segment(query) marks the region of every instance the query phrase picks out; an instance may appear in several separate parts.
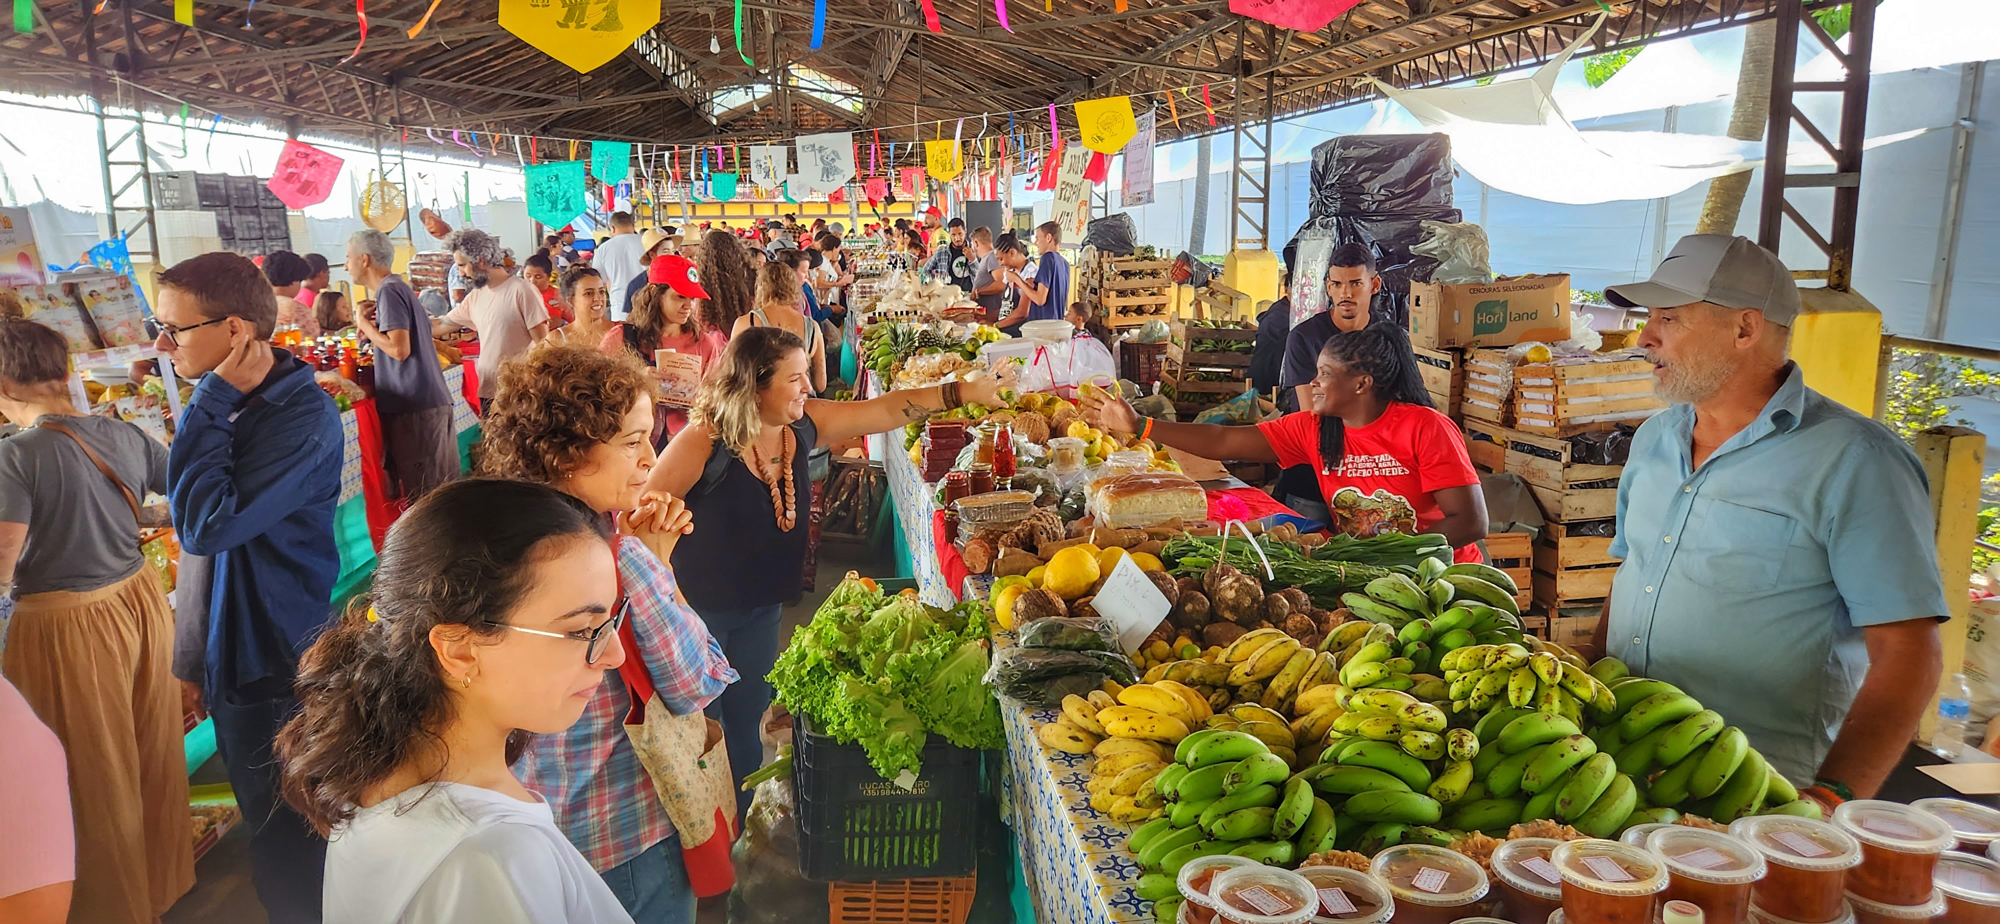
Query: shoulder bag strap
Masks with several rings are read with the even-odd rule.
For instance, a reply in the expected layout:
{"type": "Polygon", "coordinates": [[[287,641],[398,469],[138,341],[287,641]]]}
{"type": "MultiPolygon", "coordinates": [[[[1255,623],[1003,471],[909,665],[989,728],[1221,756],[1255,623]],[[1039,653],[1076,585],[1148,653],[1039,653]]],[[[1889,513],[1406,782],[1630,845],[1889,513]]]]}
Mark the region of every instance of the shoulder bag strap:
{"type": "Polygon", "coordinates": [[[38,427],[63,434],[75,443],[86,455],[95,466],[113,485],[117,487],[127,502],[136,521],[141,520],[140,505],[136,496],[117,475],[100,455],[86,442],[64,424],[46,419],[37,424],[38,427]]]}
{"type": "MultiPolygon", "coordinates": [[[[631,692],[632,706],[636,714],[642,714],[644,706],[653,696],[655,689],[638,648],[629,612],[628,616],[618,629],[619,640],[624,647],[627,656],[618,669],[619,673],[631,692]]],[[[617,606],[626,606],[626,596],[621,572],[618,576],[618,595],[617,606]]],[[[610,542],[615,565],[621,539],[615,535],[610,542]]]]}

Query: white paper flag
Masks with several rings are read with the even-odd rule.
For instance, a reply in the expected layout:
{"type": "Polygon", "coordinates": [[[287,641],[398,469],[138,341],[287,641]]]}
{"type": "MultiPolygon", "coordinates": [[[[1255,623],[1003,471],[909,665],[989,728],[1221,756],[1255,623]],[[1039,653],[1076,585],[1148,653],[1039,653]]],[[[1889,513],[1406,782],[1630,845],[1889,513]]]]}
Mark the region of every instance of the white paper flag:
{"type": "Polygon", "coordinates": [[[839,189],[855,174],[854,149],[851,133],[838,132],[804,136],[797,139],[798,171],[810,193],[824,195],[839,189]]]}
{"type": "Polygon", "coordinates": [[[1154,203],[1153,179],[1154,157],[1155,112],[1149,110],[1137,116],[1137,132],[1122,152],[1124,160],[1121,205],[1125,207],[1148,205],[1154,203]]]}
{"type": "Polygon", "coordinates": [[[761,189],[774,189],[782,183],[787,173],[789,156],[786,147],[777,145],[759,145],[750,147],[751,185],[761,189]]]}

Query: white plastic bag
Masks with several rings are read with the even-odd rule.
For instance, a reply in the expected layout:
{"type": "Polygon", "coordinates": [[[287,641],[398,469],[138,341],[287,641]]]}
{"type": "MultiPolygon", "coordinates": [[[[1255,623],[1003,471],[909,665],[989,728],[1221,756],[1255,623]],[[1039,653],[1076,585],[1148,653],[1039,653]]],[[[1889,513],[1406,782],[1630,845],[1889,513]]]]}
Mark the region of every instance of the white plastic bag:
{"type": "Polygon", "coordinates": [[[1106,384],[1117,379],[1117,364],[1106,346],[1087,334],[1080,334],[1067,341],[1043,345],[1035,350],[1020,373],[1016,388],[1019,393],[1050,392],[1069,399],[1075,399],[1077,386],[1098,376],[1100,384],[1106,384]]]}
{"type": "Polygon", "coordinates": [[[1495,279],[1489,263],[1489,240],[1480,224],[1468,222],[1452,223],[1424,220],[1419,223],[1424,233],[1423,239],[1410,247],[1411,253],[1436,259],[1440,263],[1431,274],[1431,281],[1439,284],[1490,283],[1495,279]]]}

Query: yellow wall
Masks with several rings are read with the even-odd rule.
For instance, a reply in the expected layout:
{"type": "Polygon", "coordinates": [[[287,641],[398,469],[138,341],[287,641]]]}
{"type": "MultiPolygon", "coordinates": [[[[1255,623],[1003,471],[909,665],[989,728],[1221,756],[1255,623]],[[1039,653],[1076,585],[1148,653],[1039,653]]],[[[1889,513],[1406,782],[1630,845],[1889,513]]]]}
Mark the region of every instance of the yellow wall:
{"type": "MultiPolygon", "coordinates": [[[[812,201],[795,203],[732,200],[727,202],[707,202],[694,204],[689,208],[694,220],[719,221],[733,228],[790,214],[809,223],[812,218],[823,218],[830,222],[851,220],[847,203],[836,204],[812,201]]],[[[914,204],[905,200],[879,209],[887,220],[916,217],[914,204]]],[[[679,206],[675,203],[664,203],[657,208],[656,221],[660,223],[675,223],[679,221],[679,206]]],[[[866,223],[875,220],[874,211],[863,203],[860,209],[860,221],[866,223]]]]}
{"type": "Polygon", "coordinates": [[[1804,373],[1805,385],[1865,415],[1875,413],[1876,385],[1881,339],[1881,313],[1860,294],[1817,288],[1801,288],[1802,312],[1792,327],[1791,355],[1804,373]]]}

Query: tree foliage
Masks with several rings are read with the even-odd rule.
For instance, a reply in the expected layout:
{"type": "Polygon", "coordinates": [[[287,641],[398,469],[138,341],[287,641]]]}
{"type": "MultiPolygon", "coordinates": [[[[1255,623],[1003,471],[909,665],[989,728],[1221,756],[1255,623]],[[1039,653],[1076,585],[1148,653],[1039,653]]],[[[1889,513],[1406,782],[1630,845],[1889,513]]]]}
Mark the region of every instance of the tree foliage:
{"type": "MultiPolygon", "coordinates": [[[[1970,423],[1953,415],[1952,403],[1956,398],[2000,396],[2000,373],[1988,372],[1975,360],[1907,350],[1896,350],[1889,369],[1883,421],[1906,440],[1911,440],[1920,432],[1931,427],[1970,423]]],[[[1979,540],[2000,546],[2000,507],[1986,506],[1978,514],[1979,540]]],[[[1972,567],[1982,571],[2000,560],[1994,554],[1975,547],[1972,567]]],[[[2000,487],[2000,476],[1995,476],[1984,485],[1989,493],[2000,487]]]]}
{"type": "Polygon", "coordinates": [[[1641,48],[1636,47],[1593,56],[1585,60],[1585,80],[1591,88],[1601,87],[1637,56],[1641,48]]]}

